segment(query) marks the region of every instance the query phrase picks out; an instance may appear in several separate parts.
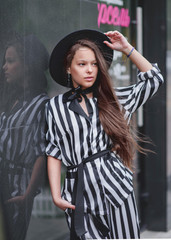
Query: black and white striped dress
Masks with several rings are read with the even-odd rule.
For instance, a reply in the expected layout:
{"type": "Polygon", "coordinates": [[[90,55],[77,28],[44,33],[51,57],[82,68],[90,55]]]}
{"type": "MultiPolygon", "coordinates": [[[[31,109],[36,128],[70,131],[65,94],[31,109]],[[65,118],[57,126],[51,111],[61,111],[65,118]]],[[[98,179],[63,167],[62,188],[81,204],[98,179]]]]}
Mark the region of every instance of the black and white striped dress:
{"type": "MultiPolygon", "coordinates": [[[[45,161],[45,135],[46,131],[45,110],[45,105],[49,99],[47,95],[43,93],[41,94],[34,94],[29,92],[25,92],[24,98],[19,99],[16,105],[12,109],[7,112],[2,112],[0,115],[0,180],[1,184],[0,189],[0,199],[3,205],[4,215],[6,222],[6,226],[9,239],[20,240],[25,238],[26,233],[30,219],[32,208],[33,200],[36,194],[40,191],[38,183],[38,177],[33,177],[31,182],[32,173],[36,160],[45,161]],[[31,194],[30,193],[28,200],[24,203],[7,203],[8,200],[20,196],[24,196],[29,185],[31,194]],[[37,182],[32,180],[36,178],[37,182]]],[[[42,176],[43,174],[42,164],[41,163],[42,176]]]]}
{"type": "MultiPolygon", "coordinates": [[[[132,172],[122,164],[118,156],[113,152],[85,164],[83,169],[84,191],[84,225],[87,232],[81,239],[104,239],[127,238],[139,238],[139,224],[135,200],[133,191],[132,172]],[[107,227],[108,231],[102,231],[103,227],[107,227]]],[[[77,99],[64,103],[65,94],[51,99],[47,106],[47,113],[48,131],[46,136],[48,143],[46,150],[47,154],[61,160],[66,166],[77,165],[81,163],[82,159],[109,148],[111,143],[109,138],[104,131],[100,122],[99,117],[96,98],[88,99],[89,105],[89,116],[86,115],[79,104],[77,99]]],[[[127,87],[117,88],[116,91],[119,101],[125,110],[125,117],[129,121],[133,112],[147,101],[152,96],[156,93],[159,87],[164,82],[157,65],[153,65],[153,69],[145,73],[140,72],[138,75],[139,81],[137,84],[127,87]]],[[[66,176],[62,197],[73,204],[73,194],[75,179],[75,174],[77,168],[68,171],[66,176]]],[[[69,226],[71,229],[71,209],[66,209],[66,215],[69,226]]]]}

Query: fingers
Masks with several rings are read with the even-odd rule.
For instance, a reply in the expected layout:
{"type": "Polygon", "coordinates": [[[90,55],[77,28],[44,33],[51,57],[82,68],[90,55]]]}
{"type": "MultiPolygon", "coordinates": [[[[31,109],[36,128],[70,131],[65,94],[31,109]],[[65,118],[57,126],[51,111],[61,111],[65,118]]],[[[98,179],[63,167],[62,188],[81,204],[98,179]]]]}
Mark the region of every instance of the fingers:
{"type": "Polygon", "coordinates": [[[111,42],[106,41],[102,42],[105,44],[109,47],[114,50],[113,44],[109,43],[111,42]]]}
{"type": "Polygon", "coordinates": [[[69,208],[75,210],[75,205],[73,205],[69,202],[63,199],[60,198],[55,201],[54,202],[56,206],[65,211],[68,207],[69,208]]]}
{"type": "Polygon", "coordinates": [[[75,205],[71,205],[67,208],[70,208],[74,210],[75,210],[75,205]]]}
{"type": "Polygon", "coordinates": [[[120,32],[116,31],[110,31],[104,34],[112,41],[110,42],[117,41],[122,41],[120,40],[124,39],[124,37],[120,32]]]}
{"type": "MultiPolygon", "coordinates": [[[[109,38],[112,43],[113,43],[117,41],[119,42],[123,40],[121,39],[124,39],[123,35],[117,31],[110,31],[104,34],[109,38]]],[[[112,48],[113,49],[111,45],[109,46],[110,45],[106,45],[112,48]]]]}
{"type": "Polygon", "coordinates": [[[20,201],[22,201],[22,197],[20,196],[16,196],[18,197],[14,197],[7,200],[6,203],[15,203],[16,201],[16,203],[20,201]]]}
{"type": "Polygon", "coordinates": [[[65,200],[61,199],[60,204],[59,202],[57,206],[63,210],[65,211],[68,207],[69,208],[75,210],[75,205],[73,205],[69,202],[65,200]]]}
{"type": "Polygon", "coordinates": [[[64,210],[64,211],[69,208],[73,210],[75,210],[75,205],[71,205],[70,203],[70,205],[62,209],[64,210]]]}
{"type": "Polygon", "coordinates": [[[70,204],[72,203],[66,202],[65,207],[65,209],[68,208],[75,210],[75,205],[70,204]]]}
{"type": "Polygon", "coordinates": [[[121,33],[115,30],[116,31],[109,31],[105,33],[104,34],[109,37],[115,36],[119,36],[121,33]]]}

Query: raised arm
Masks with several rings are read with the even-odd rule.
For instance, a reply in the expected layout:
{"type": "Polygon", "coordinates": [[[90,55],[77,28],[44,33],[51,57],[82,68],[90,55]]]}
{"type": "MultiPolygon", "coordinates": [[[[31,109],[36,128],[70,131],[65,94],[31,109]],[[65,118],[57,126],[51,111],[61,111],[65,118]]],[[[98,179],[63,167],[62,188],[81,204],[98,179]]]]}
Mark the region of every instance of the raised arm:
{"type": "Polygon", "coordinates": [[[139,70],[138,77],[139,81],[135,84],[131,86],[126,87],[122,87],[115,89],[116,94],[120,103],[124,108],[126,111],[125,116],[128,120],[128,122],[130,118],[132,113],[134,112],[156,93],[164,81],[164,80],[159,68],[158,68],[157,64],[153,64],[153,65],[145,58],[130,44],[128,42],[124,36],[120,33],[117,31],[110,31],[106,33],[105,34],[110,38],[111,42],[112,43],[110,43],[106,41],[104,43],[112,49],[115,50],[119,51],[125,54],[136,65],[139,70]]]}
{"type": "Polygon", "coordinates": [[[110,38],[111,42],[110,44],[108,41],[104,41],[104,43],[112,49],[115,50],[119,51],[123,53],[127,56],[129,55],[129,59],[134,63],[141,72],[146,72],[152,69],[152,64],[137,51],[126,39],[120,32],[116,31],[110,31],[104,34],[110,38]]]}

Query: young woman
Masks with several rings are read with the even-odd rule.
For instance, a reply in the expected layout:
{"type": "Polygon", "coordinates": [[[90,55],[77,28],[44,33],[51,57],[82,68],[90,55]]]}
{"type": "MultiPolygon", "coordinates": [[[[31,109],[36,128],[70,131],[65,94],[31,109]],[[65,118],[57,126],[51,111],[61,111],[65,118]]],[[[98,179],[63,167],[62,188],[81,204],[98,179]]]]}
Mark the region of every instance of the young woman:
{"type": "Polygon", "coordinates": [[[43,172],[45,173],[46,166],[45,149],[45,105],[48,101],[48,97],[46,93],[46,79],[44,72],[48,67],[48,52],[42,43],[33,35],[23,37],[15,37],[6,47],[0,79],[0,167],[0,180],[1,184],[0,191],[0,198],[5,220],[6,239],[13,240],[24,240],[25,238],[31,215],[34,197],[39,193],[42,180],[43,172]]]}
{"type": "Polygon", "coordinates": [[[50,61],[50,72],[55,81],[64,86],[68,86],[73,88],[68,92],[60,95],[51,99],[47,106],[47,116],[48,128],[47,137],[48,173],[54,204],[65,211],[70,231],[70,239],[102,239],[125,238],[139,238],[139,226],[136,205],[134,197],[133,188],[131,167],[135,148],[139,148],[138,147],[129,130],[128,123],[131,116],[134,111],[156,93],[163,80],[157,65],[153,66],[129,44],[123,35],[117,31],[110,31],[105,34],[92,30],[81,30],[68,35],[57,44],[52,53],[50,61]],[[108,73],[108,69],[113,58],[113,50],[121,51],[124,54],[135,64],[140,71],[138,75],[140,81],[135,85],[124,88],[119,88],[114,91],[112,86],[110,77],[108,73]],[[61,196],[61,163],[67,166],[67,170],[63,192],[61,196]]]}

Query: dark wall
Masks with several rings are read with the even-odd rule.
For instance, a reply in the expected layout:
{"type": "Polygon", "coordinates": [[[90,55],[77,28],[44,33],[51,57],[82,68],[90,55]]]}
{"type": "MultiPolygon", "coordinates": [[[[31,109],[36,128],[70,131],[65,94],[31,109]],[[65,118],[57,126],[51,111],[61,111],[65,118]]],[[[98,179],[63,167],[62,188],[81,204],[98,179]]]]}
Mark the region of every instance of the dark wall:
{"type": "MultiPolygon", "coordinates": [[[[167,174],[166,167],[167,163],[166,154],[166,84],[166,49],[167,45],[166,38],[166,0],[152,0],[150,1],[144,0],[139,2],[143,9],[143,33],[144,31],[143,40],[144,56],[152,62],[152,63],[157,62],[165,79],[165,83],[154,98],[146,104],[144,108],[144,128],[142,129],[143,133],[151,139],[154,145],[150,147],[156,153],[150,153],[145,157],[140,157],[141,175],[140,173],[141,189],[141,203],[142,223],[146,223],[149,230],[163,231],[167,230],[167,174]]],[[[145,145],[149,149],[149,145],[145,145]]]]}

